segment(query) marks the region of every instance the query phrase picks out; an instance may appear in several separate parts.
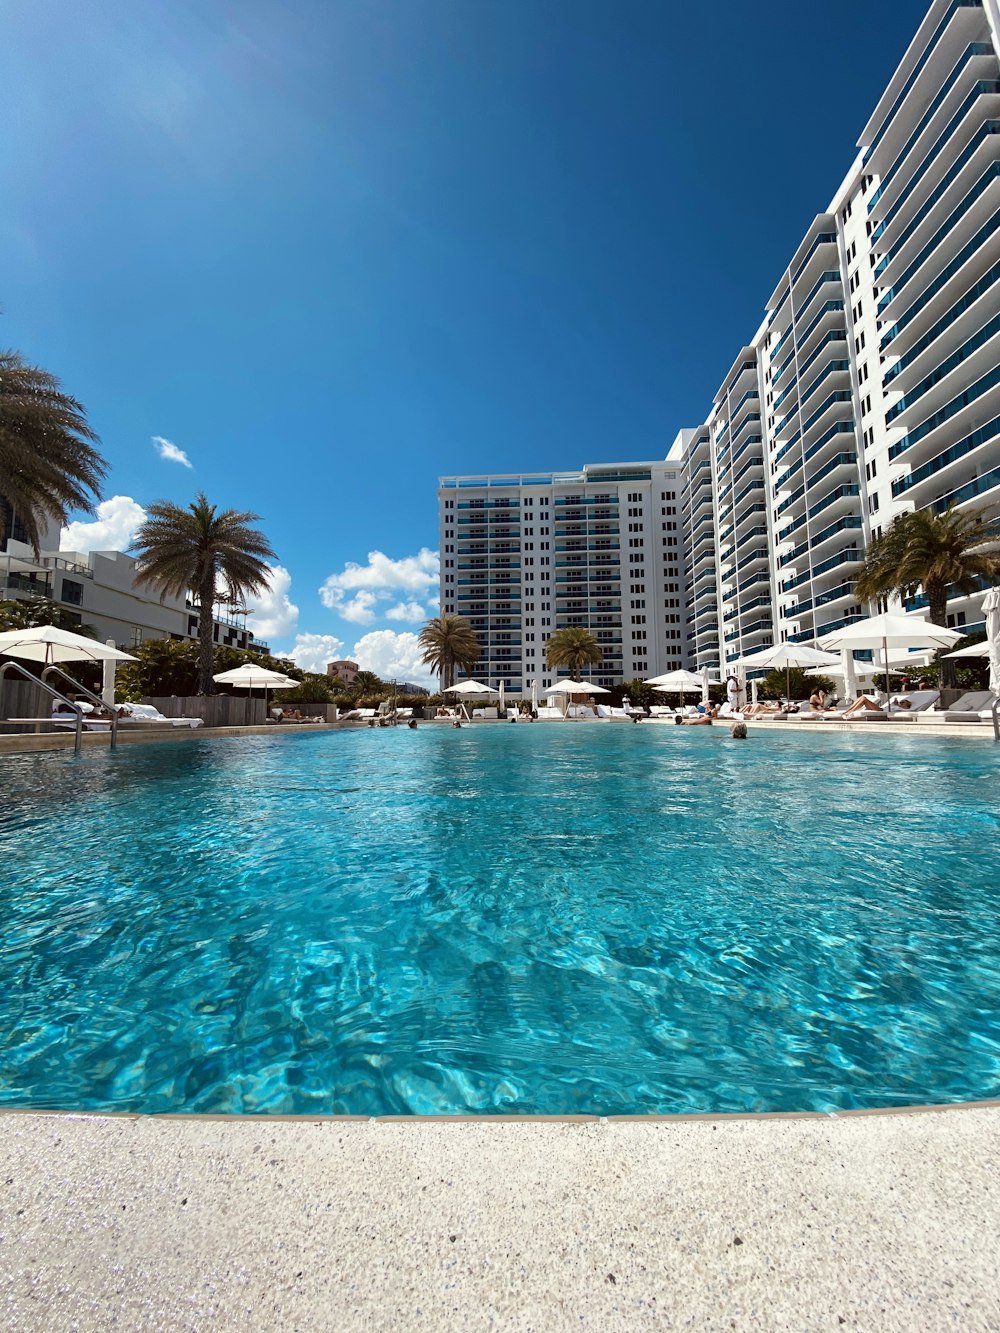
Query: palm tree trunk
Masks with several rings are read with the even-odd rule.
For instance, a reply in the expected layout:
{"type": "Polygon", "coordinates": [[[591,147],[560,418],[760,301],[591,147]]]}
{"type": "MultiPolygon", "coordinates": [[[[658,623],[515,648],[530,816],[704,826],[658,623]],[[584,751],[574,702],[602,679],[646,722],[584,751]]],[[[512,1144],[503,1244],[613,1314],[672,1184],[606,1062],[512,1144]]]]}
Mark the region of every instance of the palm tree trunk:
{"type": "Polygon", "coordinates": [[[442,691],[451,687],[454,683],[455,663],[452,657],[447,653],[443,656],[441,678],[442,686],[442,691]]]}
{"type": "Polygon", "coordinates": [[[214,693],[214,683],[212,679],[214,647],[213,642],[214,625],[213,612],[216,594],[214,572],[204,579],[198,591],[200,604],[198,637],[199,645],[198,690],[200,695],[209,695],[214,693]]]}
{"type": "MultiPolygon", "coordinates": [[[[929,582],[924,586],[931,623],[941,626],[946,625],[947,607],[947,594],[946,585],[936,582],[929,582]]],[[[942,688],[954,688],[957,680],[955,661],[945,659],[941,654],[951,649],[941,649],[938,655],[940,671],[940,684],[942,688]]]]}

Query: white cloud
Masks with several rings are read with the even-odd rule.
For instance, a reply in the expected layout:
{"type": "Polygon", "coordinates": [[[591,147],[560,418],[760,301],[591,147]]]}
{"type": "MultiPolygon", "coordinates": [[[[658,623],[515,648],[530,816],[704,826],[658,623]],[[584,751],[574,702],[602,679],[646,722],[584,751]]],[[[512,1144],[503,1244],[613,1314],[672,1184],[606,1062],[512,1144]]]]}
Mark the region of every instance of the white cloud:
{"type": "Polygon", "coordinates": [[[312,672],[325,673],[328,662],[343,659],[344,642],[335,636],[310,633],[296,635],[295,644],[291,651],[283,655],[292,659],[301,669],[312,672]]]}
{"type": "Polygon", "coordinates": [[[415,598],[426,598],[438,584],[439,554],[423,547],[418,554],[394,560],[378,550],[369,552],[367,566],[348,561],[342,573],[330,575],[319,590],[321,599],[325,605],[353,623],[370,624],[376,617],[376,607],[381,603],[394,601],[401,594],[410,594],[410,599],[400,601],[384,614],[391,619],[416,620],[410,609],[416,606],[415,598]]]}
{"type": "Polygon", "coordinates": [[[350,622],[363,625],[371,624],[375,618],[373,609],[377,600],[374,593],[362,590],[351,600],[339,605],[337,609],[340,616],[350,622]]]}
{"type": "Polygon", "coordinates": [[[98,504],[96,511],[97,517],[95,521],[74,521],[61,530],[60,549],[84,554],[96,550],[108,550],[125,551],[130,544],[136,530],[146,518],[146,511],[133,498],[125,496],[115,496],[98,504]]]}
{"type": "Polygon", "coordinates": [[[384,680],[405,681],[432,688],[436,683],[436,678],[431,675],[427,666],[421,662],[421,652],[417,634],[410,632],[399,633],[389,630],[376,630],[362,637],[355,645],[349,655],[350,659],[357,661],[361,668],[375,673],[384,680]]]}
{"type": "Polygon", "coordinates": [[[256,636],[266,642],[287,636],[294,632],[298,621],[299,608],[291,602],[289,596],[291,576],[288,570],[280,566],[271,566],[270,586],[267,591],[252,598],[253,610],[247,619],[248,626],[256,636]]]}
{"type": "Polygon", "coordinates": [[[389,620],[398,620],[413,623],[421,622],[428,618],[425,610],[417,601],[399,603],[385,611],[385,618],[389,620]]]}
{"type": "Polygon", "coordinates": [[[169,461],[176,462],[190,469],[193,465],[188,458],[185,452],[166,438],[158,436],[152,436],[152,441],[157,448],[160,458],[169,461]]]}

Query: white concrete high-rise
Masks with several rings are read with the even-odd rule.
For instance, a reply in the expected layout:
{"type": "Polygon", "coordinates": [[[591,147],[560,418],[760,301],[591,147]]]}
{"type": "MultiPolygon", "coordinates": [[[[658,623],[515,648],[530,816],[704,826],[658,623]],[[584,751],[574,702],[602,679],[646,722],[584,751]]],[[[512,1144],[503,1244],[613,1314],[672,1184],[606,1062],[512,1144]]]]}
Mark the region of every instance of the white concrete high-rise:
{"type": "MultiPolygon", "coordinates": [[[[1000,29],[997,0],[935,0],[858,141],[859,153],[826,211],[813,221],[768,301],[764,321],[725,378],[704,427],[685,435],[701,449],[710,436],[722,662],[777,640],[810,640],[868,612],[854,596],[854,581],[869,542],[904,510],[988,503],[1000,499],[1000,29]],[[768,557],[766,573],[754,560],[764,542],[768,557]]],[[[688,638],[691,666],[714,665],[719,659],[706,628],[706,596],[689,574],[688,638]]],[[[967,597],[956,590],[948,605],[948,623],[969,631],[980,623],[982,592],[967,597]]],[[[920,610],[924,598],[908,599],[905,609],[920,610]]]]}
{"type": "Polygon", "coordinates": [[[603,686],[679,667],[684,657],[683,551],[680,512],[681,472],[673,461],[587,465],[580,472],[440,478],[439,491],[442,611],[469,619],[484,650],[472,676],[525,698],[536,680],[540,690],[568,673],[545,668],[545,644],[556,630],[575,626],[589,630],[603,647],[603,663],[586,674],[603,686]]]}
{"type": "MultiPolygon", "coordinates": [[[[522,682],[542,674],[543,641],[561,624],[585,624],[608,645],[602,679],[624,679],[666,669],[673,662],[717,668],[772,642],[812,640],[876,609],[859,604],[853,586],[868,545],[902,511],[1000,503],[1000,0],[934,0],[858,142],[858,155],[828,206],[810,225],[766,304],[761,325],[736,356],[702,425],[679,432],[665,464],[590,466],[578,474],[532,478],[449,478],[442,482],[442,606],[469,616],[489,641],[488,670],[497,675],[508,661],[522,682]],[[539,510],[545,494],[545,565],[541,567],[539,510]],[[642,485],[617,479],[633,470],[647,476],[642,485]],[[636,640],[637,616],[645,616],[646,640],[636,640]],[[656,494],[677,492],[669,513],[656,494]],[[676,533],[677,547],[649,546],[676,533]],[[677,563],[661,570],[655,562],[670,555],[677,563]]],[[[952,590],[948,623],[968,631],[981,624],[982,590],[971,596],[952,590]]],[[[918,595],[904,606],[919,613],[925,600],[918,595]]]]}

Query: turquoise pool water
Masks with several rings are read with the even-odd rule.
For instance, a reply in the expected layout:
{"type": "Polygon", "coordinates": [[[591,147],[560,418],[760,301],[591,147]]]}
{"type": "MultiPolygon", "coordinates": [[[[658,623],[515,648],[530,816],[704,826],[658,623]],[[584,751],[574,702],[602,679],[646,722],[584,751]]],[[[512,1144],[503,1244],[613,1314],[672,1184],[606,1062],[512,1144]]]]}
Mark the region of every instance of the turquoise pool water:
{"type": "Polygon", "coordinates": [[[1000,876],[997,869],[999,747],[956,740],[754,731],[742,744],[716,729],[543,724],[308,734],[3,758],[0,816],[0,1105],[190,1112],[399,1113],[616,1113],[824,1109],[907,1104],[1000,1096],[1000,876]]]}

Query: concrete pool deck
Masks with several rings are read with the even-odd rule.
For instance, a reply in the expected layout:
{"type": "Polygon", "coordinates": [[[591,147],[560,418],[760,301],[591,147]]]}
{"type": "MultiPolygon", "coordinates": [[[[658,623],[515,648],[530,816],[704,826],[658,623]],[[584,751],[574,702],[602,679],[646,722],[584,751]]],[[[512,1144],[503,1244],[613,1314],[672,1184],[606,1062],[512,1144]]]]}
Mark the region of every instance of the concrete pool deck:
{"type": "Polygon", "coordinates": [[[11,1113],[0,1116],[0,1309],[11,1330],[103,1329],[518,1330],[685,1328],[704,1330],[961,1330],[966,1333],[1000,1329],[1000,1103],[920,1112],[801,1117],[487,1121],[102,1117],[11,1113]]]}

